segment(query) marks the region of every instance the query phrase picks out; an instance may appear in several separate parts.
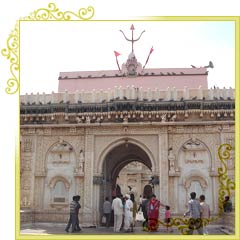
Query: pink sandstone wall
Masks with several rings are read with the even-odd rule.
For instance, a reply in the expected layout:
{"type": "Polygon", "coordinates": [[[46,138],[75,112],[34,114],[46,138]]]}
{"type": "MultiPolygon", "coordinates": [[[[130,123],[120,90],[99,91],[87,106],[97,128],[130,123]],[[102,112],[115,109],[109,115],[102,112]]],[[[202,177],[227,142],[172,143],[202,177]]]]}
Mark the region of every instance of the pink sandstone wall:
{"type": "Polygon", "coordinates": [[[116,74],[120,75],[119,71],[99,71],[77,72],[64,72],[60,73],[59,84],[58,92],[63,92],[66,90],[69,92],[74,92],[77,90],[85,90],[87,91],[95,89],[96,90],[107,90],[108,88],[112,89],[116,86],[121,86],[124,88],[127,86],[141,87],[146,90],[147,88],[153,89],[158,88],[162,90],[166,90],[169,86],[170,88],[183,89],[185,85],[189,88],[197,88],[201,85],[204,90],[208,88],[206,68],[187,68],[182,69],[150,69],[144,70],[142,76],[130,77],[115,77],[116,74]],[[152,76],[152,74],[160,74],[164,74],[164,76],[152,76]],[[144,74],[148,73],[148,75],[144,75],[144,74]]]}

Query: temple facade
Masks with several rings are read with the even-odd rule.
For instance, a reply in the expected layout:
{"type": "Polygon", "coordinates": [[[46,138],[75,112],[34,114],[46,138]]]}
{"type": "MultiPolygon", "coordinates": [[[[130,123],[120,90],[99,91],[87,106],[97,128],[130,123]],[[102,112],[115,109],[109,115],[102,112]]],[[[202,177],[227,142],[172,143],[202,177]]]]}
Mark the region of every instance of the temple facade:
{"type": "MultiPolygon", "coordinates": [[[[221,144],[229,144],[234,148],[234,89],[209,89],[207,84],[208,66],[199,68],[171,69],[145,69],[138,63],[133,51],[120,71],[101,71],[60,73],[59,80],[59,92],[48,94],[28,94],[21,96],[20,119],[21,155],[20,168],[20,206],[22,222],[66,222],[69,214],[69,204],[73,195],[79,194],[81,197],[80,222],[89,225],[98,225],[102,216],[102,206],[105,196],[114,197],[117,190],[125,194],[129,185],[137,197],[144,194],[144,188],[149,185],[162,203],[170,205],[173,214],[182,215],[186,211],[190,192],[195,191],[198,195],[204,194],[213,214],[219,214],[219,175],[218,170],[222,165],[218,155],[218,149],[221,144]]],[[[234,181],[234,150],[231,150],[231,156],[227,164],[229,177],[234,181]]],[[[234,203],[234,195],[230,196],[234,203]]]]}

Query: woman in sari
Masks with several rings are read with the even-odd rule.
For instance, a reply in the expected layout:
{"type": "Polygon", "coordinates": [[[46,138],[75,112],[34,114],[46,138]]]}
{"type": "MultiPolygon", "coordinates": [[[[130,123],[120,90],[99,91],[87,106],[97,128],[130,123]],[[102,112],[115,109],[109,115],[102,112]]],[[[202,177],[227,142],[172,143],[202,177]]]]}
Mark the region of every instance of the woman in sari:
{"type": "Polygon", "coordinates": [[[166,207],[165,206],[165,205],[160,202],[160,201],[156,199],[156,195],[154,194],[152,194],[150,201],[149,199],[148,210],[148,230],[151,231],[156,231],[158,228],[158,224],[159,210],[160,206],[166,207]]]}

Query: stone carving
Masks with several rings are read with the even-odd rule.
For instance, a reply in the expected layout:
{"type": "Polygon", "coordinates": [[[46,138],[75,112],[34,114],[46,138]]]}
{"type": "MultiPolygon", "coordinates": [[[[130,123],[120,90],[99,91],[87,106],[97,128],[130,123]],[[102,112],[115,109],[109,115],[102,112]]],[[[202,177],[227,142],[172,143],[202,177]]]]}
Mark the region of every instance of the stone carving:
{"type": "Polygon", "coordinates": [[[62,137],[59,137],[59,141],[54,145],[50,151],[50,155],[49,158],[50,162],[55,163],[53,164],[57,164],[64,163],[65,164],[70,162],[70,155],[73,150],[73,147],[68,144],[67,142],[63,141],[62,137]]]}
{"type": "Polygon", "coordinates": [[[29,200],[29,196],[23,195],[25,196],[21,197],[20,204],[21,207],[26,208],[30,207],[31,205],[31,201],[29,200]]]}
{"type": "Polygon", "coordinates": [[[173,152],[172,148],[169,148],[168,158],[169,162],[169,172],[170,174],[174,174],[176,172],[175,167],[175,156],[173,152]]]}
{"type": "Polygon", "coordinates": [[[184,150],[204,150],[204,148],[201,143],[200,141],[199,141],[195,138],[191,138],[191,140],[184,144],[182,147],[184,150]]]}
{"type": "Polygon", "coordinates": [[[167,114],[163,114],[162,116],[161,114],[161,120],[162,122],[166,122],[167,120],[167,114]]]}
{"type": "Polygon", "coordinates": [[[99,117],[98,116],[95,122],[97,123],[101,123],[101,118],[99,117]]]}
{"type": "Polygon", "coordinates": [[[126,115],[123,119],[123,123],[128,123],[128,117],[126,115]]]}
{"type": "Polygon", "coordinates": [[[75,169],[75,173],[78,173],[83,174],[84,172],[84,161],[85,163],[84,156],[84,152],[81,148],[79,155],[79,158],[78,165],[75,169]]]}
{"type": "Polygon", "coordinates": [[[84,154],[83,150],[80,150],[79,163],[79,172],[82,173],[84,172],[84,154]]]}
{"type": "Polygon", "coordinates": [[[24,170],[26,170],[30,171],[31,169],[31,159],[27,159],[29,160],[26,160],[24,166],[24,170]]]}
{"type": "Polygon", "coordinates": [[[82,123],[82,119],[81,118],[77,116],[76,118],[76,122],[79,124],[80,123],[82,123]]]}
{"type": "Polygon", "coordinates": [[[69,127],[69,132],[70,134],[74,134],[77,133],[77,129],[75,127],[71,127],[70,129],[69,127]]]}
{"type": "Polygon", "coordinates": [[[30,180],[27,176],[21,179],[22,187],[24,190],[28,190],[31,188],[30,181],[30,180]]]}
{"type": "Polygon", "coordinates": [[[90,124],[91,120],[89,116],[87,116],[86,119],[86,123],[89,124],[90,124]]]}
{"type": "Polygon", "coordinates": [[[51,135],[51,130],[53,129],[49,128],[45,128],[43,132],[44,135],[51,135]]]}
{"type": "Polygon", "coordinates": [[[35,128],[30,128],[27,130],[27,134],[35,134],[35,128]]]}
{"type": "Polygon", "coordinates": [[[24,152],[32,152],[32,146],[33,144],[31,139],[25,139],[24,144],[24,152]]]}
{"type": "Polygon", "coordinates": [[[204,161],[200,159],[186,159],[185,162],[187,164],[195,164],[193,163],[198,164],[198,163],[203,164],[204,162],[204,161]]]}
{"type": "Polygon", "coordinates": [[[170,121],[174,122],[176,120],[177,116],[175,113],[171,118],[170,121]]]}
{"type": "Polygon", "coordinates": [[[59,137],[59,141],[58,142],[51,150],[51,152],[68,152],[72,150],[72,148],[67,143],[63,141],[62,137],[59,137]]]}

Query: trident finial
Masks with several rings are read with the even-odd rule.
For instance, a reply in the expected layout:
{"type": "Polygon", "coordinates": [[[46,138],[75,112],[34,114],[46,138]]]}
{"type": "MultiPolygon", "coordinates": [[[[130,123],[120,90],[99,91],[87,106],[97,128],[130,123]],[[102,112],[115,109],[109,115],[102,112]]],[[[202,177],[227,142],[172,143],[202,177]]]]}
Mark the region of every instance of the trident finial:
{"type": "Polygon", "coordinates": [[[136,39],[133,38],[133,32],[135,29],[132,23],[130,30],[132,30],[132,39],[128,39],[122,30],[119,31],[122,32],[126,40],[132,42],[132,52],[134,52],[133,46],[134,42],[138,41],[141,37],[142,35],[145,31],[145,30],[141,33],[139,37],[136,39]]]}

